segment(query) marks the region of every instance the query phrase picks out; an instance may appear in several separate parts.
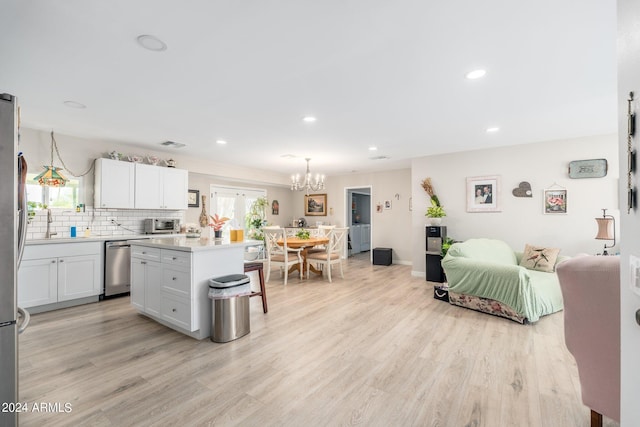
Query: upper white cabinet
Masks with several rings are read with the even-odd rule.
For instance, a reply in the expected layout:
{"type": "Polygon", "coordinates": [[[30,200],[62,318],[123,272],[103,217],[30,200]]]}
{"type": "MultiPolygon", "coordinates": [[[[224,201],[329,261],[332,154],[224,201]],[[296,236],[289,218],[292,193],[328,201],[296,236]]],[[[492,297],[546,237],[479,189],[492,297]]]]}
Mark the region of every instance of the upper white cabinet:
{"type": "Polygon", "coordinates": [[[134,208],[134,197],[135,169],[133,163],[102,158],[98,158],[95,165],[94,202],[96,208],[112,208],[127,209],[134,208]]]}
{"type": "Polygon", "coordinates": [[[187,197],[188,189],[188,171],[180,169],[160,167],[156,166],[141,164],[135,164],[135,208],[142,209],[187,209],[188,205],[187,197]]]}
{"type": "Polygon", "coordinates": [[[167,209],[176,210],[188,208],[188,171],[186,170],[134,163],[103,158],[96,159],[94,193],[94,203],[97,208],[138,209],[167,209]]]}

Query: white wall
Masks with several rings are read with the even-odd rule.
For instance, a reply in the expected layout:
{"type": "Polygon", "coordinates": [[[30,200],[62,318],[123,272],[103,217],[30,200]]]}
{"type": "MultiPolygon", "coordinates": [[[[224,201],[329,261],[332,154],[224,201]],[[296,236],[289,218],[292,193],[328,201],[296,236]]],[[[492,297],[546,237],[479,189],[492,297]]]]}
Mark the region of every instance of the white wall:
{"type": "MultiPolygon", "coordinates": [[[[411,227],[411,214],[409,210],[409,200],[411,196],[411,170],[405,169],[381,172],[333,176],[327,177],[325,193],[327,193],[328,215],[324,217],[305,217],[311,225],[316,221],[322,221],[344,227],[346,210],[351,208],[346,205],[345,192],[346,188],[372,187],[371,198],[374,206],[371,216],[371,248],[380,247],[392,248],[393,252],[392,257],[394,263],[410,264],[412,259],[410,239],[411,227]],[[392,209],[376,213],[375,208],[376,203],[381,203],[385,200],[392,200],[392,209]],[[395,197],[397,193],[399,200],[395,197]]],[[[294,217],[304,217],[304,192],[296,192],[294,202],[295,209],[294,217]]]]}
{"type": "MultiPolygon", "coordinates": [[[[640,28],[640,3],[636,0],[619,0],[618,5],[618,122],[619,136],[618,141],[621,169],[620,190],[621,226],[623,237],[621,245],[621,418],[621,427],[640,426],[640,406],[637,401],[640,394],[640,367],[637,362],[640,351],[640,329],[635,319],[636,310],[640,309],[640,297],[629,289],[630,278],[629,265],[629,256],[640,257],[640,216],[637,207],[627,214],[626,188],[627,184],[627,117],[626,119],[628,93],[634,90],[636,99],[631,110],[636,114],[636,129],[640,128],[640,102],[636,101],[640,98],[640,28]]],[[[637,194],[640,187],[640,171],[635,171],[632,182],[637,194]]],[[[633,150],[640,151],[640,133],[637,129],[633,142],[633,150]]]]}
{"type": "MultiPolygon", "coordinates": [[[[287,187],[268,185],[256,183],[239,182],[197,173],[189,173],[189,189],[200,191],[200,196],[206,195],[206,207],[208,213],[210,208],[210,187],[212,184],[217,185],[259,189],[266,190],[269,203],[267,210],[267,220],[270,225],[279,225],[281,226],[290,225],[290,219],[293,209],[293,195],[290,189],[287,187]],[[272,215],[271,203],[274,199],[279,201],[279,215],[272,215]]],[[[191,207],[186,211],[185,222],[198,224],[200,215],[202,208],[201,199],[199,208],[191,207]]]]}
{"type": "MultiPolygon", "coordinates": [[[[91,165],[93,159],[106,156],[108,152],[115,150],[126,155],[155,155],[162,159],[173,159],[177,162],[176,167],[194,172],[237,182],[252,183],[260,182],[266,185],[285,186],[289,184],[290,179],[288,175],[227,164],[218,163],[203,159],[180,155],[179,149],[174,149],[170,151],[154,150],[128,145],[107,140],[81,138],[62,134],[55,133],[55,137],[62,159],[72,173],[79,174],[85,172],[91,165]]],[[[40,171],[42,165],[50,165],[50,132],[46,132],[27,128],[21,128],[19,150],[23,152],[28,163],[29,171],[40,171]]],[[[83,180],[84,202],[87,206],[93,206],[93,172],[83,180]]],[[[54,166],[62,166],[55,153],[54,154],[54,166]]],[[[70,175],[65,169],[64,174],[70,175]]]]}
{"type": "MultiPolygon", "coordinates": [[[[267,218],[270,223],[284,226],[292,207],[292,193],[286,186],[289,180],[289,176],[242,167],[221,164],[200,159],[176,155],[179,150],[173,151],[150,150],[105,140],[86,139],[56,133],[55,137],[63,162],[70,170],[64,169],[63,174],[68,177],[81,174],[87,171],[95,158],[105,157],[108,152],[115,150],[126,155],[155,155],[163,159],[171,158],[177,161],[177,167],[189,170],[189,188],[199,190],[201,194],[208,195],[210,183],[266,189],[270,203],[274,198],[280,201],[280,215],[274,216],[269,208],[267,218]]],[[[79,213],[62,210],[54,212],[51,230],[58,232],[58,236],[69,237],[69,226],[77,226],[80,235],[87,226],[91,228],[93,235],[108,235],[129,234],[126,230],[114,226],[106,221],[107,216],[115,216],[123,226],[140,233],[142,229],[142,220],[146,217],[153,217],[157,216],[180,219],[184,222],[198,223],[200,208],[190,208],[186,211],[113,210],[93,209],[93,193],[94,175],[92,169],[82,180],[80,202],[87,206],[86,212],[79,213]]],[[[51,160],[51,141],[50,132],[22,128],[20,132],[20,141],[19,150],[23,152],[28,164],[29,172],[40,172],[43,165],[49,165],[51,160]]],[[[33,219],[28,235],[29,240],[44,237],[46,226],[40,213],[33,219]]],[[[62,163],[54,152],[54,165],[62,167],[62,163]]]]}
{"type": "Polygon", "coordinates": [[[412,161],[412,174],[411,178],[413,201],[412,231],[413,237],[413,272],[417,275],[424,274],[425,216],[429,198],[419,183],[425,178],[430,176],[436,192],[447,213],[442,224],[447,226],[447,234],[458,241],[476,237],[501,238],[516,250],[523,250],[526,243],[558,247],[566,255],[601,252],[604,242],[594,240],[598,228],[594,218],[602,214],[601,208],[607,208],[609,213],[619,218],[617,190],[618,180],[618,151],[616,134],[557,141],[553,141],[417,158],[412,161]],[[501,212],[472,213],[466,212],[466,177],[500,175],[502,184],[501,195],[501,212]],[[609,169],[605,178],[573,179],[568,178],[568,165],[571,160],[607,158],[609,169]],[[567,214],[543,215],[543,189],[551,187],[554,183],[567,189],[567,214]],[[512,191],[522,181],[528,181],[532,186],[533,198],[517,198],[512,195],[512,191]]]}

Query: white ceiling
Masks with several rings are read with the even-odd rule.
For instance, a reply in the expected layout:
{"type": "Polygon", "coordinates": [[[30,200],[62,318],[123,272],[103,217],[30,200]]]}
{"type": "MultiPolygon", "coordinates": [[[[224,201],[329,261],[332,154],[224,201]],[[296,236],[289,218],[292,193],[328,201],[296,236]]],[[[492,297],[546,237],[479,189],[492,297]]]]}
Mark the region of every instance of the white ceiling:
{"type": "Polygon", "coordinates": [[[76,136],[112,140],[165,151],[158,143],[169,140],[187,144],[179,153],[291,174],[304,170],[304,157],[311,157],[311,171],[333,174],[409,167],[410,158],[438,153],[616,132],[616,0],[548,0],[526,1],[500,0],[394,0],[256,0],[252,1],[192,0],[3,0],[0,9],[3,23],[0,27],[0,91],[19,96],[23,126],[76,136]],[[135,40],[141,34],[155,35],[169,46],[165,52],[144,51],[135,40]],[[485,67],[487,76],[475,81],[464,79],[466,71],[485,67]],[[86,109],[69,108],[62,103],[70,99],[86,105],[86,109]],[[305,114],[318,117],[312,125],[301,121],[305,114]],[[485,133],[489,126],[500,126],[499,133],[485,133]],[[215,144],[216,138],[228,141],[226,147],[215,144]],[[374,156],[388,156],[389,160],[370,160],[374,156]],[[296,155],[293,160],[280,157],[286,154],[296,155]]]}

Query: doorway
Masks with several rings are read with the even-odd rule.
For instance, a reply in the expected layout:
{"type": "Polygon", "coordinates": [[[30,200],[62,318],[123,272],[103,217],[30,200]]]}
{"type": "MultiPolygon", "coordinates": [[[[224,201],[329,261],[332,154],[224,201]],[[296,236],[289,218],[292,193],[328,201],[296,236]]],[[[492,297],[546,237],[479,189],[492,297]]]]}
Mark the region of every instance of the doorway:
{"type": "Polygon", "coordinates": [[[345,188],[345,225],[349,227],[349,247],[348,256],[356,255],[368,251],[370,262],[372,261],[372,214],[373,210],[372,205],[372,186],[362,186],[360,187],[349,187],[345,188]]]}

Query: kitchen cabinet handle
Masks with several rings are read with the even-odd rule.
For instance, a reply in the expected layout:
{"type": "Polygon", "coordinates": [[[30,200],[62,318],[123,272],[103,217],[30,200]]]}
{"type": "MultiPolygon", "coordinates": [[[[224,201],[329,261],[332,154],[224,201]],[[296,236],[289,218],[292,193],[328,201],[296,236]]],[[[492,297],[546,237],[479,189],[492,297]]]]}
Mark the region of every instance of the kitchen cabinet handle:
{"type": "Polygon", "coordinates": [[[172,260],[175,260],[173,261],[177,260],[177,257],[172,257],[172,260]]]}
{"type": "Polygon", "coordinates": [[[177,311],[174,307],[172,310],[172,312],[176,312],[177,311]]]}
{"type": "Polygon", "coordinates": [[[173,282],[174,281],[178,279],[175,277],[172,278],[173,282]]]}
{"type": "Polygon", "coordinates": [[[51,263],[56,263],[57,261],[56,260],[52,260],[51,263]]]}
{"type": "Polygon", "coordinates": [[[141,264],[146,264],[146,262],[145,261],[141,261],[141,264]]]}
{"type": "Polygon", "coordinates": [[[59,262],[62,263],[64,262],[64,259],[60,259],[59,262]]]}

